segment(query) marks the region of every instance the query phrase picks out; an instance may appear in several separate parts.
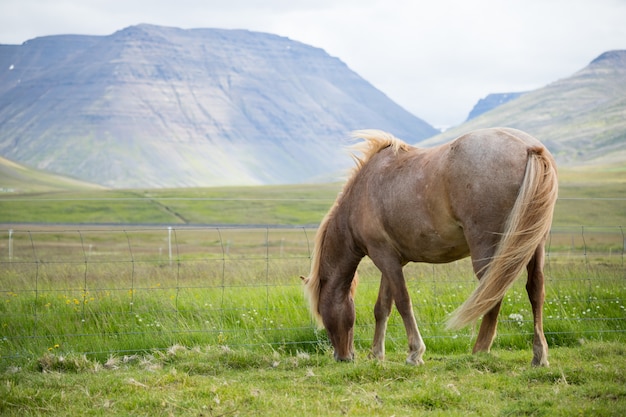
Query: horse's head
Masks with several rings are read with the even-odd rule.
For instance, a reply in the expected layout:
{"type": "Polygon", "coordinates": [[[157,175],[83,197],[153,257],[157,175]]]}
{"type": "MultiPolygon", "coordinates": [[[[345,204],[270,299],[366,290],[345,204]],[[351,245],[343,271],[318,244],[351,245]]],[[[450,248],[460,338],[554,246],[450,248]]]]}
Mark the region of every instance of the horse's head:
{"type": "MultiPolygon", "coordinates": [[[[334,348],[334,358],[339,361],[350,361],[354,359],[353,335],[353,331],[356,315],[355,317],[354,299],[358,282],[358,275],[356,271],[347,291],[335,288],[328,282],[321,283],[319,290],[319,297],[317,300],[317,314],[314,313],[326,329],[330,340],[334,348]]],[[[301,277],[305,287],[311,284],[311,278],[301,277]]]]}

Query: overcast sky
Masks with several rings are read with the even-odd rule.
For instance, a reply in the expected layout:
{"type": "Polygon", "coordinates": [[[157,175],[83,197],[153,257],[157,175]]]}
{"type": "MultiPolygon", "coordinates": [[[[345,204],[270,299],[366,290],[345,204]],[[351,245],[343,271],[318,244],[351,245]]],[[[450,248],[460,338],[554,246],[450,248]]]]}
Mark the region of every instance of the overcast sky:
{"type": "Polygon", "coordinates": [[[626,49],[626,0],[301,0],[56,0],[0,0],[0,44],[18,44],[35,37],[56,34],[107,35],[131,25],[144,23],[185,28],[233,28],[269,32],[321,48],[343,61],[352,69],[409,111],[437,127],[456,125],[464,121],[475,102],[489,93],[532,90],[573,74],[603,52],[612,49],[626,49]]]}

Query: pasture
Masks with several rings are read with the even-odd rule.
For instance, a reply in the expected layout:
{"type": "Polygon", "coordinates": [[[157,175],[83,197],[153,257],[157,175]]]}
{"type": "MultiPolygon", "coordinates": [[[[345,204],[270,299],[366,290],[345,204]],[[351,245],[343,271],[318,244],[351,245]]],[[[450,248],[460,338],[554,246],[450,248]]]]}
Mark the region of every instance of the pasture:
{"type": "Polygon", "coordinates": [[[453,415],[623,415],[625,410],[626,270],[624,264],[625,172],[561,172],[561,189],[548,249],[545,318],[551,368],[531,369],[532,320],[522,278],[508,293],[500,315],[499,331],[491,355],[469,355],[475,329],[447,332],[442,325],[446,315],[459,305],[476,285],[468,260],[442,265],[407,265],[406,274],[418,322],[427,347],[423,368],[405,366],[406,337],[398,313],[391,314],[387,343],[388,360],[382,364],[367,358],[373,334],[373,307],[378,287],[378,271],[366,260],[359,269],[362,281],[357,293],[356,362],[349,364],[333,363],[326,334],[313,326],[303,298],[299,275],[307,275],[315,226],[331,204],[341,185],[195,190],[101,191],[1,196],[0,209],[3,222],[0,241],[0,354],[0,413],[10,415],[106,414],[111,415],[411,415],[426,413],[453,415]]]}

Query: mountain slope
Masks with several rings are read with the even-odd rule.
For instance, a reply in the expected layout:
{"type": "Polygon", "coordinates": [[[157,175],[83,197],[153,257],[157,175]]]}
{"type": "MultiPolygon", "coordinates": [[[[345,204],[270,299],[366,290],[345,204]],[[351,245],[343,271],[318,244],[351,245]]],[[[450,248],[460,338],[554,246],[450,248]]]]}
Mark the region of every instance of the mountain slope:
{"type": "Polygon", "coordinates": [[[610,51],[602,54],[583,69],[569,77],[555,82],[537,90],[526,93],[520,97],[463,124],[427,140],[420,142],[420,146],[430,146],[445,142],[465,132],[483,127],[506,126],[517,128],[528,132],[544,142],[553,153],[560,164],[578,164],[626,162],[626,51],[610,51]]]}
{"type": "Polygon", "coordinates": [[[59,191],[62,190],[86,190],[103,189],[103,187],[71,178],[65,177],[36,170],[26,167],[4,158],[0,157],[0,192],[4,193],[25,192],[59,191]]]}
{"type": "Polygon", "coordinates": [[[374,127],[388,130],[401,137],[415,142],[432,136],[437,130],[400,107],[348,68],[344,63],[321,50],[282,37],[249,31],[204,29],[185,30],[140,24],[103,37],[70,35],[38,38],[21,45],[0,45],[0,155],[25,164],[112,187],[156,187],[291,183],[333,178],[351,163],[341,149],[350,130],[374,127]]]}

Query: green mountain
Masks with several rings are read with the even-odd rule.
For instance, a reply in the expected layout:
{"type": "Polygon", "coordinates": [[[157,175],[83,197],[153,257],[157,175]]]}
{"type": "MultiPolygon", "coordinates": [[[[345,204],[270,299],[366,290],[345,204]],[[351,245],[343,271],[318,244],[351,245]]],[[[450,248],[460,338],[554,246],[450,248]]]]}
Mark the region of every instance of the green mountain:
{"type": "Polygon", "coordinates": [[[431,146],[445,142],[468,131],[484,127],[505,126],[521,129],[535,136],[547,145],[560,165],[602,164],[626,164],[626,51],[610,51],[600,55],[586,67],[569,77],[559,80],[539,89],[524,94],[517,98],[445,132],[427,140],[419,142],[419,146],[431,146]]]}
{"type": "Polygon", "coordinates": [[[37,38],[20,45],[0,45],[0,155],[23,164],[110,187],[125,188],[269,184],[313,182],[337,178],[351,163],[342,150],[352,130],[373,127],[389,130],[398,136],[416,142],[438,133],[433,127],[403,109],[337,59],[322,50],[278,36],[241,30],[196,29],[188,30],[139,24],[105,36],[62,35],[37,38]]]}

